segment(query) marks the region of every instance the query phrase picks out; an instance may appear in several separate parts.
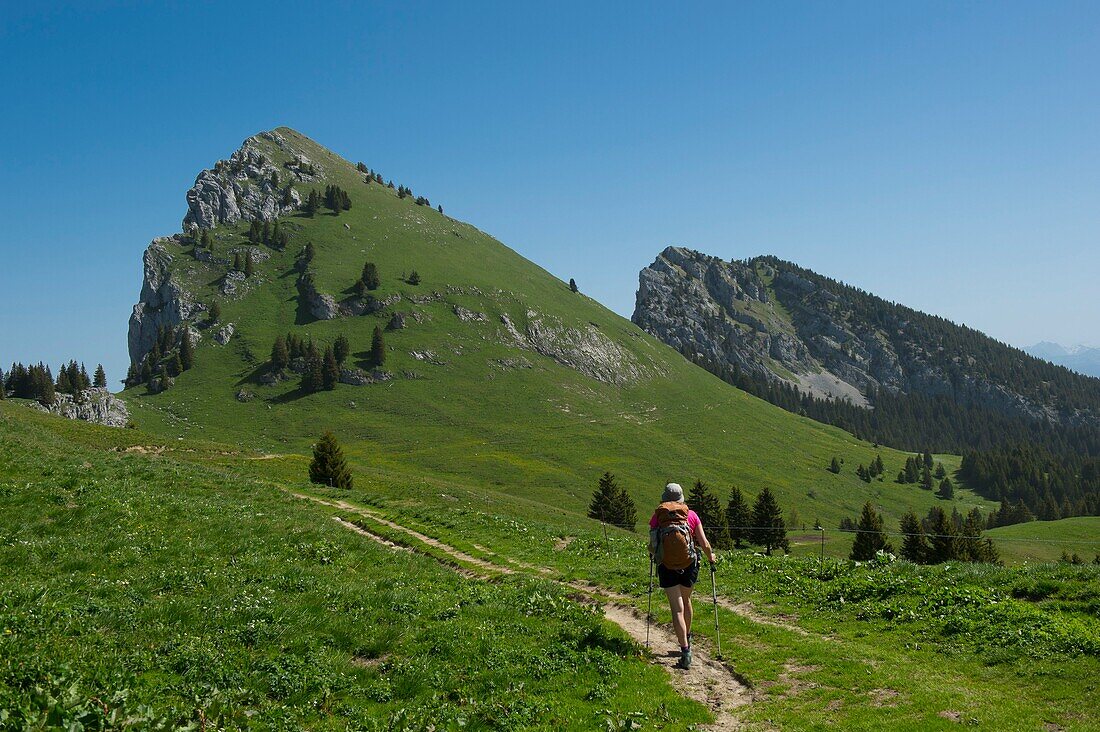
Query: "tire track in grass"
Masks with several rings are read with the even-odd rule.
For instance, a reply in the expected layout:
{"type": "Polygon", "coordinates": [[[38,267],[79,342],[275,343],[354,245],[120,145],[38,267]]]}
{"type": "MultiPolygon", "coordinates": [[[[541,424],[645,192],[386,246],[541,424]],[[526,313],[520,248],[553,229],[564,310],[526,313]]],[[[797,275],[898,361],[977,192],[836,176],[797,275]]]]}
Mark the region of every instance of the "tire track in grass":
{"type": "MultiPolygon", "coordinates": [[[[664,668],[674,689],[682,695],[707,706],[715,717],[714,722],[701,728],[715,732],[728,732],[741,729],[742,725],[734,713],[737,708],[752,703],[753,692],[728,666],[711,655],[709,648],[699,645],[693,647],[693,667],[686,671],[673,668],[680,655],[678,641],[669,625],[652,622],[647,626],[645,614],[630,605],[631,598],[607,591],[596,586],[550,580],[579,594],[578,600],[597,605],[606,619],[625,631],[638,645],[645,645],[648,636],[651,647],[649,662],[664,668]]],[[[331,501],[291,491],[296,497],[354,513],[395,531],[401,532],[461,563],[455,570],[469,577],[489,582],[503,574],[516,574],[511,568],[479,559],[438,540],[384,518],[367,509],[339,500],[331,501]]],[[[416,550],[411,547],[401,546],[361,525],[333,517],[341,525],[395,550],[416,550]]],[[[537,571],[544,568],[530,567],[537,571]]]]}

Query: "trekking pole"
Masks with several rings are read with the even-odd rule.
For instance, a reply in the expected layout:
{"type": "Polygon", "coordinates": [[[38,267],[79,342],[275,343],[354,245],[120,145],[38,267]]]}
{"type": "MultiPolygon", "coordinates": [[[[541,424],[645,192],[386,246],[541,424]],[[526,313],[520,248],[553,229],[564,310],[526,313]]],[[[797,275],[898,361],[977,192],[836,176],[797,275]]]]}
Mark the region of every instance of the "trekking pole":
{"type": "Polygon", "coordinates": [[[651,556],[649,564],[648,606],[646,618],[646,645],[647,651],[650,647],[650,622],[652,611],[652,600],[653,580],[654,562],[651,556]]]}
{"type": "Polygon", "coordinates": [[[716,580],[716,564],[712,561],[710,564],[712,583],[712,595],[716,635],[716,640],[718,653],[717,657],[721,660],[722,656],[720,634],[717,607],[716,580]]]}

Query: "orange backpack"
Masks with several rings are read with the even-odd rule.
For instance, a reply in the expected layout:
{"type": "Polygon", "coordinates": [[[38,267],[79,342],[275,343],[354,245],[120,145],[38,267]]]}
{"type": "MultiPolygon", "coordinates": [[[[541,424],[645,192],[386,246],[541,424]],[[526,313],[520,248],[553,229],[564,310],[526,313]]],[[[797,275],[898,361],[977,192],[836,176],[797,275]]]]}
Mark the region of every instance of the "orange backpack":
{"type": "Polygon", "coordinates": [[[687,505],[681,502],[667,502],[659,505],[656,510],[657,527],[650,532],[650,548],[654,561],[672,570],[681,570],[689,567],[697,560],[692,533],[688,523],[689,510],[687,505]]]}

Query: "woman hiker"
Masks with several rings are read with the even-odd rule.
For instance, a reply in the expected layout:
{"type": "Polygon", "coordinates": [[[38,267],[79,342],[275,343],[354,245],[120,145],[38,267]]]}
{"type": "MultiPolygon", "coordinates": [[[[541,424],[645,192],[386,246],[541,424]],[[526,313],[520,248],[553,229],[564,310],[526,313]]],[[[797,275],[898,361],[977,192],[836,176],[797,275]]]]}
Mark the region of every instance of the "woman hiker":
{"type": "Polygon", "coordinates": [[[656,562],[659,584],[668,597],[674,629],[681,649],[681,657],[676,667],[684,669],[690,668],[691,658],[692,589],[698,578],[699,570],[699,547],[713,566],[715,557],[699,516],[684,503],[683,488],[677,483],[668,483],[665,488],[660,503],[650,521],[650,551],[652,561],[656,562]]]}

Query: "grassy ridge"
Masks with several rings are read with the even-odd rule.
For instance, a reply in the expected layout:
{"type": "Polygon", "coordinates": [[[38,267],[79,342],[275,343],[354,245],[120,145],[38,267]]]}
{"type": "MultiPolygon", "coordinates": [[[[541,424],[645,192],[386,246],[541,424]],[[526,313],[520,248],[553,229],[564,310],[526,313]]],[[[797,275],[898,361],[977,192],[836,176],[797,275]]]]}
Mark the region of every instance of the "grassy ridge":
{"type": "Polygon", "coordinates": [[[995,540],[1005,561],[1021,561],[1025,560],[1050,561],[1058,559],[1062,553],[1077,554],[1087,563],[1100,555],[1100,517],[1076,517],[1054,521],[1038,521],[996,528],[987,533],[995,540]]]}
{"type": "MultiPolygon", "coordinates": [[[[583,511],[599,474],[613,471],[641,505],[648,505],[664,482],[701,479],[715,486],[724,500],[730,485],[739,485],[751,495],[768,484],[786,508],[798,509],[798,524],[835,526],[841,518],[855,516],[865,500],[873,500],[893,524],[908,507],[923,513],[938,500],[928,492],[888,481],[865,484],[855,477],[855,467],[881,453],[890,477],[900,470],[906,455],[866,444],[837,429],[790,414],[724,384],[618,316],[478,230],[360,178],[351,165],[290,130],[279,131],[325,168],[327,177],[349,191],[353,209],[340,215],[288,216],[282,222],[293,234],[289,249],[260,264],[245,296],[223,302],[223,321],[235,323],[238,333],[227,348],[204,341],[198,348],[196,367],[182,376],[171,391],[152,397],[135,388],[126,393],[140,426],[163,437],[205,437],[267,452],[305,453],[321,428],[333,429],[363,472],[415,481],[430,478],[484,487],[575,512],[583,511]],[[255,385],[275,337],[292,329],[328,344],[344,333],[352,342],[355,363],[364,366],[372,328],[386,324],[394,310],[412,314],[406,329],[387,333],[387,367],[397,378],[385,384],[303,395],[295,382],[269,387],[255,385]],[[604,383],[512,342],[500,320],[505,314],[523,331],[529,321],[590,334],[617,349],[640,376],[620,384],[604,383]],[[345,297],[367,259],[377,263],[383,282],[375,297],[400,296],[402,300],[377,315],[316,322],[300,311],[292,266],[296,251],[308,241],[314,243],[317,287],[339,298],[345,297]],[[486,315],[484,321],[461,321],[454,312],[455,305],[486,315]],[[839,477],[824,470],[834,455],[846,463],[839,477]],[[401,275],[415,269],[423,277],[420,286],[406,285],[401,275]],[[234,398],[241,386],[252,390],[257,398],[244,404],[234,398]],[[412,351],[434,353],[430,362],[413,358],[412,351]]],[[[202,301],[214,300],[224,268],[193,261],[187,247],[170,246],[174,274],[202,301]]],[[[215,232],[218,250],[243,243],[244,227],[221,227],[215,232]]],[[[993,505],[962,489],[954,503],[961,511],[993,505]]]]}

